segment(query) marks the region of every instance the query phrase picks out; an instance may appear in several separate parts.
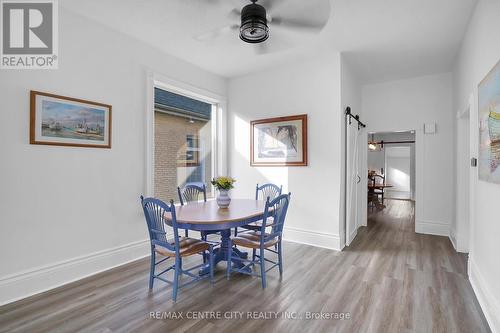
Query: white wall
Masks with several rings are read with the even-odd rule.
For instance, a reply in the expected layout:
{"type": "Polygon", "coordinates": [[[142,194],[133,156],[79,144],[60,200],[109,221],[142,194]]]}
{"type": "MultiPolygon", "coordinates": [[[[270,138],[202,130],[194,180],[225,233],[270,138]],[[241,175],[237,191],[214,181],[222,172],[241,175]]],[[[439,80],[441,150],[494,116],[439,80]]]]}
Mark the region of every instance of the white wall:
{"type": "Polygon", "coordinates": [[[416,232],[444,235],[448,236],[451,222],[453,217],[454,203],[453,149],[454,145],[453,135],[452,86],[452,74],[440,74],[410,79],[363,86],[363,117],[367,124],[368,132],[384,132],[416,130],[416,232]],[[423,134],[423,123],[437,123],[437,134],[423,134]]]}
{"type": "MultiPolygon", "coordinates": [[[[384,147],[409,147],[410,151],[410,198],[415,200],[416,173],[415,143],[399,143],[397,144],[389,144],[384,147]]],[[[397,132],[381,133],[377,133],[376,138],[377,141],[383,140],[384,142],[407,141],[415,141],[415,133],[408,132],[397,132]]],[[[391,187],[385,190],[391,193],[391,187]]],[[[395,197],[391,195],[387,197],[395,197]]]]}
{"type": "Polygon", "coordinates": [[[285,239],[336,249],[340,248],[339,231],[339,217],[341,176],[341,143],[339,138],[341,131],[340,94],[340,63],[338,54],[332,53],[315,59],[286,65],[230,80],[228,88],[228,139],[229,173],[238,180],[232,193],[233,197],[253,198],[256,183],[270,182],[284,185],[284,191],[293,192],[285,226],[285,239]],[[249,166],[250,152],[250,121],[265,118],[308,113],[308,143],[309,167],[253,167],[249,166]]]}
{"type": "Polygon", "coordinates": [[[367,161],[368,170],[374,170],[379,174],[381,174],[383,169],[385,173],[385,151],[384,149],[378,150],[369,150],[368,148],[367,159],[368,163],[367,161]]]}
{"type": "MultiPolygon", "coordinates": [[[[471,212],[471,226],[469,262],[469,278],[492,330],[500,333],[500,267],[498,257],[500,250],[500,219],[499,211],[500,185],[482,181],[478,181],[477,168],[471,168],[472,180],[470,191],[472,199],[471,212]]],[[[470,113],[470,145],[471,155],[477,157],[478,149],[477,85],[500,59],[500,2],[493,0],[480,0],[477,6],[471,20],[454,68],[454,82],[455,110],[461,110],[466,109],[469,103],[469,94],[473,93],[474,99],[470,113]]]]}
{"type": "Polygon", "coordinates": [[[411,180],[412,176],[411,169],[411,146],[394,146],[390,145],[385,148],[386,156],[386,164],[385,168],[386,172],[386,182],[394,187],[386,188],[386,198],[392,198],[409,199],[411,196],[411,180]]]}
{"type": "Polygon", "coordinates": [[[0,133],[0,263],[0,304],[35,293],[148,254],[147,232],[138,197],[145,189],[145,122],[147,69],[151,69],[177,80],[224,95],[226,91],[225,80],[184,62],[161,53],[147,45],[69,12],[62,7],[59,14],[60,46],[60,69],[51,71],[42,70],[0,71],[0,123],[4,125],[0,133]],[[31,89],[106,103],[113,105],[112,149],[54,147],[29,144],[29,93],[31,89]]]}

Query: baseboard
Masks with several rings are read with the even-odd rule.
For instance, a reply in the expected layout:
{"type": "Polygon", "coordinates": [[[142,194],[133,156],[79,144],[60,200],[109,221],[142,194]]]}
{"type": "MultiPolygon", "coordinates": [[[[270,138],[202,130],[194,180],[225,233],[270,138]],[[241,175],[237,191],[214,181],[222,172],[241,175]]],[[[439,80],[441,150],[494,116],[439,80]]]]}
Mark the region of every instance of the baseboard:
{"type": "Polygon", "coordinates": [[[354,240],[357,235],[359,227],[358,227],[354,229],[349,236],[349,244],[351,244],[354,240]]]}
{"type": "Polygon", "coordinates": [[[401,191],[392,191],[386,190],[384,195],[384,199],[401,200],[410,200],[411,198],[411,192],[401,191]]]}
{"type": "Polygon", "coordinates": [[[436,235],[449,237],[450,233],[450,224],[442,222],[417,220],[415,224],[415,231],[416,233],[436,235]]]}
{"type": "Polygon", "coordinates": [[[490,288],[486,283],[482,275],[475,264],[471,257],[469,257],[468,268],[469,266],[469,280],[486,319],[493,333],[500,333],[500,308],[499,301],[494,298],[490,288]]]}
{"type": "Polygon", "coordinates": [[[131,262],[149,255],[150,251],[149,240],[143,240],[97,252],[87,255],[21,272],[7,276],[0,277],[0,305],[6,304],[67,284],[115,267],[131,262]]]}
{"type": "Polygon", "coordinates": [[[291,227],[284,227],[284,240],[303,244],[308,245],[340,251],[340,240],[339,235],[332,234],[328,233],[311,231],[299,228],[291,227]]]}
{"type": "Polygon", "coordinates": [[[414,200],[410,198],[399,198],[385,197],[384,195],[384,201],[387,200],[405,201],[408,201],[413,202],[414,200]]]}
{"type": "MultiPolygon", "coordinates": [[[[20,300],[102,272],[145,257],[150,254],[149,240],[144,240],[74,258],[49,265],[39,267],[0,278],[0,306],[20,300]]],[[[338,236],[333,234],[309,231],[304,229],[287,227],[284,232],[284,239],[288,241],[335,250],[340,250],[340,240],[338,236]]]]}
{"type": "Polygon", "coordinates": [[[458,252],[456,240],[452,232],[451,231],[449,236],[448,236],[452,245],[455,250],[456,251],[458,252]]]}

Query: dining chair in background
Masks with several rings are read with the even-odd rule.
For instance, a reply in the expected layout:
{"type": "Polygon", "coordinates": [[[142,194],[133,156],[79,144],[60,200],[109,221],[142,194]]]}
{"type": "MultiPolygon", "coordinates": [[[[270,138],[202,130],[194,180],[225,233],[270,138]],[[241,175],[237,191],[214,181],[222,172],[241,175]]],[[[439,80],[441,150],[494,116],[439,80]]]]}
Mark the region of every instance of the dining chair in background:
{"type": "MultiPolygon", "coordinates": [[[[374,174],[372,179],[374,187],[376,185],[385,185],[385,176],[377,174],[374,174]]],[[[374,194],[381,199],[380,201],[383,205],[384,199],[384,187],[382,187],[378,189],[376,188],[374,188],[374,194]]]]}
{"type": "MultiPolygon", "coordinates": [[[[280,195],[281,195],[282,191],[282,185],[280,186],[271,183],[267,183],[260,186],[257,183],[255,194],[255,200],[265,200],[269,197],[271,201],[280,195]]],[[[242,229],[251,230],[260,230],[260,226],[262,225],[262,221],[257,221],[247,225],[241,226],[242,229]]],[[[235,230],[235,237],[238,233],[237,227],[235,230]]]]}
{"type": "Polygon", "coordinates": [[[186,184],[183,188],[177,187],[180,204],[183,205],[190,202],[195,201],[199,201],[201,196],[205,202],[207,201],[206,192],[206,185],[204,184],[200,185],[192,184],[186,184]]]}
{"type": "Polygon", "coordinates": [[[255,200],[265,200],[269,197],[272,200],[279,196],[282,192],[282,185],[280,186],[271,183],[267,183],[260,186],[259,185],[259,184],[256,185],[255,200]]]}
{"type": "Polygon", "coordinates": [[[154,279],[158,279],[172,285],[173,289],[172,299],[175,303],[179,289],[209,276],[213,284],[213,245],[198,239],[179,237],[174,204],[172,200],[169,205],[160,200],[153,198],[145,198],[141,196],[141,205],[143,209],[150,237],[151,253],[149,288],[153,289],[154,279]],[[186,269],[182,269],[182,259],[196,254],[201,254],[204,258],[208,258],[210,270],[210,274],[203,276],[198,275],[198,272],[192,273],[191,271],[201,268],[205,263],[186,269]],[[173,230],[173,240],[167,240],[167,233],[165,228],[166,222],[164,215],[166,213],[171,213],[171,226],[173,230]],[[164,262],[170,258],[175,258],[175,263],[157,274],[155,272],[155,267],[164,262]],[[170,281],[160,276],[174,269],[174,280],[170,281]],[[181,275],[186,275],[192,278],[189,282],[179,285],[179,279],[181,275]],[[157,262],[156,255],[165,257],[157,262]]]}
{"type": "Polygon", "coordinates": [[[266,201],[263,218],[263,222],[258,231],[254,230],[243,232],[229,240],[229,249],[234,245],[253,249],[252,260],[238,257],[232,257],[231,251],[228,251],[227,280],[233,271],[245,274],[257,276],[261,277],[262,288],[266,288],[266,272],[277,266],[279,267],[280,277],[283,274],[282,239],[283,228],[290,199],[291,193],[279,195],[279,196],[272,200],[268,197],[266,201]],[[265,257],[265,251],[273,253],[277,255],[277,263],[265,257]],[[255,267],[255,265],[260,265],[260,275],[248,269],[251,267],[255,267]],[[242,267],[234,267],[230,264],[232,260],[242,263],[242,267]],[[272,263],[272,266],[266,269],[266,262],[272,263]],[[270,232],[266,233],[266,227],[270,227],[270,232]],[[277,249],[271,249],[277,244],[277,249]]]}
{"type": "MultiPolygon", "coordinates": [[[[201,186],[193,184],[186,184],[183,188],[177,187],[178,195],[181,206],[187,203],[200,201],[202,196],[204,202],[208,201],[207,200],[206,193],[206,185],[204,184],[201,186]]],[[[189,237],[188,229],[185,229],[185,237],[189,237]]],[[[204,238],[202,233],[202,239],[206,239],[206,234],[204,238]]]]}

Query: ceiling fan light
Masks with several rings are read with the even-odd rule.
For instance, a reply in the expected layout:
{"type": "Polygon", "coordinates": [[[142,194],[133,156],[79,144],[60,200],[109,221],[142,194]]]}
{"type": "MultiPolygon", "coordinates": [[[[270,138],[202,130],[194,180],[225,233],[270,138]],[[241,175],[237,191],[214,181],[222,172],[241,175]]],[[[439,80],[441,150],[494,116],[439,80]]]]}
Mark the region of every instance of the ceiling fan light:
{"type": "Polygon", "coordinates": [[[240,39],[248,43],[259,43],[263,42],[268,39],[269,35],[269,30],[266,24],[259,22],[252,21],[241,25],[240,30],[240,39]]]}
{"type": "Polygon", "coordinates": [[[265,8],[260,5],[253,3],[248,5],[243,8],[241,14],[240,39],[248,43],[259,43],[263,42],[268,39],[269,35],[269,29],[267,24],[266,13],[265,8]]]}

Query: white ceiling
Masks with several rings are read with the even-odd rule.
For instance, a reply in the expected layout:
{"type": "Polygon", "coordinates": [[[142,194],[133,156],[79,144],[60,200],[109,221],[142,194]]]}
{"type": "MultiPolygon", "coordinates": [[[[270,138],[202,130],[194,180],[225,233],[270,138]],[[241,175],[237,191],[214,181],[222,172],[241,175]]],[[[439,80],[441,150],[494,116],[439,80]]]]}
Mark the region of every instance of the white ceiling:
{"type": "Polygon", "coordinates": [[[377,82],[447,71],[451,68],[469,20],[477,0],[266,0],[275,4],[270,14],[299,19],[304,18],[325,21],[326,25],[319,34],[301,33],[271,26],[268,43],[271,53],[257,55],[253,45],[246,44],[239,40],[237,31],[227,30],[213,39],[207,39],[211,31],[239,22],[228,14],[234,8],[240,8],[249,2],[245,0],[150,0],[146,1],[130,0],[60,0],[60,4],[64,7],[152,45],[161,50],[224,77],[233,77],[267,68],[276,64],[313,56],[328,49],[345,52],[350,63],[363,82],[377,82]]]}
{"type": "Polygon", "coordinates": [[[337,6],[332,21],[330,36],[338,49],[348,53],[349,61],[358,72],[364,82],[379,82],[430,74],[450,71],[464,35],[470,18],[478,0],[341,0],[335,2],[337,6]]]}

